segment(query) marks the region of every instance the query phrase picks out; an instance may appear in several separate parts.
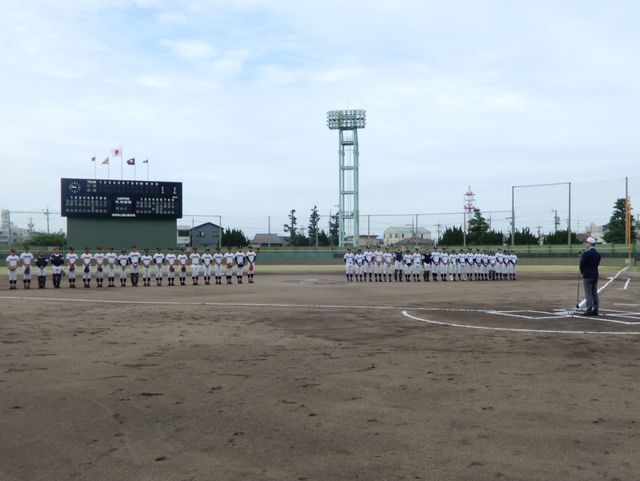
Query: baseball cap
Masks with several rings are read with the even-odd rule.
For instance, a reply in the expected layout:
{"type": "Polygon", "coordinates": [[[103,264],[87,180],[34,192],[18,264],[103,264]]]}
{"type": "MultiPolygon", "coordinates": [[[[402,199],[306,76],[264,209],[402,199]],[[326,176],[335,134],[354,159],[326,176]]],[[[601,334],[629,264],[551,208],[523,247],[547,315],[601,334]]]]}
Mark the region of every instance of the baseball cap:
{"type": "Polygon", "coordinates": [[[594,245],[598,242],[597,241],[593,236],[589,236],[585,241],[587,243],[594,245]]]}

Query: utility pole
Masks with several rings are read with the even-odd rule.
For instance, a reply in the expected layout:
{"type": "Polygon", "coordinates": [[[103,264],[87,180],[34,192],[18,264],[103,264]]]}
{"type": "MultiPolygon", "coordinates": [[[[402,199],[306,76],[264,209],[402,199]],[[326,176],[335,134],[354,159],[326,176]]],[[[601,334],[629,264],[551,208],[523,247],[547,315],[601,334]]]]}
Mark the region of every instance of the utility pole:
{"type": "Polygon", "coordinates": [[[45,212],[47,227],[47,234],[51,233],[50,232],[50,212],[48,207],[47,207],[45,212]]]}
{"type": "Polygon", "coordinates": [[[437,230],[437,241],[439,241],[440,237],[440,235],[442,224],[438,223],[436,224],[437,230]]]}
{"type": "Polygon", "coordinates": [[[560,221],[557,210],[553,210],[552,212],[554,212],[554,232],[556,232],[557,233],[560,222],[560,221]]]}

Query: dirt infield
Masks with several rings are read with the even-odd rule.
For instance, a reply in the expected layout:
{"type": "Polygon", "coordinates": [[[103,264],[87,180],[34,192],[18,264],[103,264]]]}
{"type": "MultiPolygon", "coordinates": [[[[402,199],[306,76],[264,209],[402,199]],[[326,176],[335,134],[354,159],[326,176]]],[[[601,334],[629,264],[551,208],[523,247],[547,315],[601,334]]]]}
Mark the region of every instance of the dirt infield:
{"type": "Polygon", "coordinates": [[[6,278],[0,279],[0,431],[0,480],[298,480],[636,480],[640,471],[637,449],[640,439],[640,274],[624,273],[602,295],[602,317],[593,320],[571,315],[565,310],[575,304],[576,276],[527,272],[514,282],[413,283],[409,284],[345,283],[340,273],[310,271],[257,275],[255,285],[107,289],[9,290],[6,278]]]}

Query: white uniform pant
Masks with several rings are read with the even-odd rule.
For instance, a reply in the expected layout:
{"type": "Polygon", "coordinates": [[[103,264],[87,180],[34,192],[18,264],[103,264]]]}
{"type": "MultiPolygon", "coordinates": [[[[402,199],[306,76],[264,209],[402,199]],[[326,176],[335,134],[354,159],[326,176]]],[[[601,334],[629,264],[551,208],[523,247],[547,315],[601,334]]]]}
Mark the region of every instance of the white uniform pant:
{"type": "Polygon", "coordinates": [[[144,266],[143,269],[143,278],[146,279],[150,279],[151,275],[151,271],[150,266],[144,266]]]}
{"type": "Polygon", "coordinates": [[[215,276],[218,277],[222,277],[222,265],[220,264],[216,264],[215,267],[215,276]]]}
{"type": "Polygon", "coordinates": [[[423,263],[423,269],[425,274],[428,274],[430,272],[431,264],[427,262],[423,263]]]}
{"type": "Polygon", "coordinates": [[[227,264],[226,267],[226,275],[227,277],[231,277],[233,274],[233,264],[227,264]]]}
{"type": "Polygon", "coordinates": [[[460,274],[465,274],[466,270],[466,262],[463,261],[459,266],[459,270],[460,274]]]}
{"type": "Polygon", "coordinates": [[[397,260],[395,262],[395,270],[398,271],[398,270],[402,271],[402,262],[397,260]]]}
{"type": "Polygon", "coordinates": [[[209,264],[205,264],[204,267],[204,277],[208,278],[211,277],[211,265],[209,264]]]}
{"type": "Polygon", "coordinates": [[[54,275],[58,275],[62,273],[63,266],[52,266],[52,272],[54,275]]]}
{"type": "Polygon", "coordinates": [[[411,273],[412,268],[412,264],[406,264],[405,262],[405,267],[404,271],[405,275],[410,275],[411,273]]]}
{"type": "Polygon", "coordinates": [[[346,263],[345,267],[346,273],[346,274],[350,275],[353,274],[353,264],[351,263],[346,263]]]}
{"type": "Polygon", "coordinates": [[[413,274],[418,275],[420,274],[420,264],[419,262],[415,262],[413,266],[413,274]]]}
{"type": "Polygon", "coordinates": [[[448,263],[441,263],[440,266],[440,274],[444,275],[447,274],[448,267],[448,263]]]}
{"type": "Polygon", "coordinates": [[[156,273],[155,275],[156,279],[162,279],[163,277],[163,267],[161,264],[157,264],[156,267],[156,273]]]}
{"type": "Polygon", "coordinates": [[[75,280],[76,278],[76,269],[74,265],[72,269],[71,265],[69,268],[68,275],[68,279],[71,280],[75,280]]]}
{"type": "Polygon", "coordinates": [[[179,268],[179,278],[181,279],[185,279],[186,277],[186,267],[185,265],[181,265],[179,268]]]}
{"type": "Polygon", "coordinates": [[[384,275],[385,274],[391,274],[391,264],[385,262],[383,266],[384,275]]]}
{"type": "Polygon", "coordinates": [[[31,280],[31,268],[30,266],[26,266],[24,269],[23,274],[23,280],[31,280]]]}
{"type": "Polygon", "coordinates": [[[107,276],[109,279],[115,278],[115,266],[113,265],[108,265],[107,276]]]}
{"type": "Polygon", "coordinates": [[[103,266],[99,266],[96,271],[96,279],[103,279],[104,277],[104,270],[103,266]]]}
{"type": "Polygon", "coordinates": [[[46,275],[46,268],[42,268],[38,267],[38,277],[45,277],[46,275]]]}
{"type": "Polygon", "coordinates": [[[250,263],[249,262],[248,267],[247,271],[249,275],[250,274],[253,275],[255,270],[255,263],[250,263]]]}
{"type": "Polygon", "coordinates": [[[355,267],[356,275],[362,275],[365,268],[366,267],[361,264],[357,264],[356,262],[355,267]]]}
{"type": "Polygon", "coordinates": [[[168,278],[170,279],[174,279],[175,277],[175,266],[173,265],[169,265],[169,269],[167,275],[168,278]]]}
{"type": "Polygon", "coordinates": [[[200,267],[200,265],[198,264],[193,264],[191,268],[192,276],[193,277],[199,277],[200,267]]]}
{"type": "Polygon", "coordinates": [[[15,270],[10,270],[8,271],[9,281],[17,281],[17,271],[15,270]]]}
{"type": "Polygon", "coordinates": [[[83,267],[83,274],[82,276],[83,280],[91,280],[91,268],[87,266],[83,267]]]}
{"type": "Polygon", "coordinates": [[[236,274],[237,277],[242,277],[243,275],[244,265],[237,265],[236,274]]]}
{"type": "Polygon", "coordinates": [[[120,279],[126,279],[127,275],[127,270],[126,266],[122,266],[121,264],[120,269],[120,279]]]}

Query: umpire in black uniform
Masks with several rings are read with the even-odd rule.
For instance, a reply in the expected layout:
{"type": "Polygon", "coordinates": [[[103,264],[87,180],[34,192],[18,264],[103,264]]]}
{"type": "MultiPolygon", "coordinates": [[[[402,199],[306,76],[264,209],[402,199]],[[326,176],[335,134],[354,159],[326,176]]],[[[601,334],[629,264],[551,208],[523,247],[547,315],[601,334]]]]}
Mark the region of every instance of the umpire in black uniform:
{"type": "Polygon", "coordinates": [[[598,267],[599,267],[601,256],[595,248],[596,239],[590,236],[585,241],[585,249],[582,254],[580,260],[580,271],[583,277],[586,305],[586,310],[584,315],[591,316],[598,316],[599,302],[597,286],[599,275],[598,267]]]}

